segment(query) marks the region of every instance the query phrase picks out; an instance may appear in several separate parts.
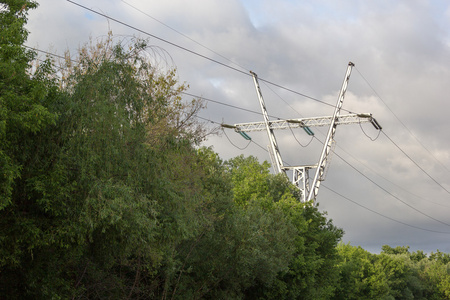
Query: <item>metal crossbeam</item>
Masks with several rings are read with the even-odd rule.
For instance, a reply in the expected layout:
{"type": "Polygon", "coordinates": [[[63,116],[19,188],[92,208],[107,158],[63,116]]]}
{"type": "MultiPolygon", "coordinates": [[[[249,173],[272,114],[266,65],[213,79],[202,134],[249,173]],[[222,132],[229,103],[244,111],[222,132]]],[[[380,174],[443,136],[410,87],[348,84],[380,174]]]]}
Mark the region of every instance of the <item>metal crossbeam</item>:
{"type": "MultiPolygon", "coordinates": [[[[324,117],[319,117],[305,118],[282,120],[275,120],[269,121],[269,128],[272,130],[276,130],[294,128],[316,127],[319,126],[330,126],[333,116],[326,116],[324,117]]],[[[372,114],[366,113],[362,114],[350,114],[337,116],[336,125],[352,124],[367,123],[372,123],[374,127],[378,130],[382,129],[381,128],[377,121],[372,116],[372,114]]],[[[251,122],[249,123],[244,123],[234,124],[233,128],[234,128],[236,132],[247,132],[262,131],[266,130],[266,126],[265,122],[251,122]]]]}

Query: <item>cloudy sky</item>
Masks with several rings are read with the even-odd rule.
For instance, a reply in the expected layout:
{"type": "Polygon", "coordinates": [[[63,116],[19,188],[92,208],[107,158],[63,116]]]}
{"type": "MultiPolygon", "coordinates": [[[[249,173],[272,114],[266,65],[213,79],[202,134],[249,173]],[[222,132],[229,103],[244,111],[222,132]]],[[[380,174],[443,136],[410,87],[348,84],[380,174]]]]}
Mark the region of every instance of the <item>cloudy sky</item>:
{"type": "MultiPolygon", "coordinates": [[[[67,48],[73,53],[91,38],[104,37],[110,29],[117,38],[135,36],[150,39],[161,68],[177,67],[180,81],[190,84],[189,93],[213,100],[199,116],[218,123],[236,123],[262,121],[259,105],[252,78],[247,74],[253,70],[260,78],[277,85],[260,82],[269,115],[278,118],[301,118],[332,115],[349,61],[355,63],[350,79],[343,109],[354,112],[372,113],[384,129],[380,135],[370,124],[338,126],[335,139],[337,143],[326,178],[319,191],[318,205],[345,232],[344,241],[378,253],[382,245],[401,246],[408,245],[414,250],[450,252],[450,119],[450,3],[445,0],[382,0],[376,1],[354,0],[226,0],[146,0],[73,1],[136,28],[131,28],[105,18],[67,1],[41,0],[39,8],[31,12],[27,27],[31,33],[27,45],[62,55],[67,48]]],[[[306,147],[311,138],[302,130],[276,131],[282,159],[291,166],[317,164],[327,128],[312,128],[317,137],[306,147]]],[[[209,138],[205,143],[226,159],[242,154],[256,156],[262,161],[270,158],[264,149],[269,142],[265,132],[250,133],[254,143],[249,143],[230,129],[224,134],[209,138]]]]}

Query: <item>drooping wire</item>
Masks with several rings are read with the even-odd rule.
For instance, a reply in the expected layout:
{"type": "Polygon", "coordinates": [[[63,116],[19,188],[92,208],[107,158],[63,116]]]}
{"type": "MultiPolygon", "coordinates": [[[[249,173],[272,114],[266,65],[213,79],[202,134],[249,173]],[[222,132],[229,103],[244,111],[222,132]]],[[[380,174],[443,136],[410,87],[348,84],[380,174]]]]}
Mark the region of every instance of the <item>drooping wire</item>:
{"type": "MultiPolygon", "coordinates": [[[[269,151],[257,143],[252,140],[254,139],[250,139],[247,145],[243,148],[240,147],[234,144],[226,133],[224,129],[222,128],[224,134],[230,143],[231,144],[235,147],[240,150],[244,150],[251,144],[249,143],[253,143],[262,149],[266,151],[269,151]]],[[[196,117],[202,119],[202,120],[210,122],[214,124],[220,125],[223,123],[221,123],[204,118],[197,115],[196,116],[196,117]]]]}
{"type": "Polygon", "coordinates": [[[223,132],[226,137],[230,143],[231,144],[235,147],[240,150],[245,150],[250,144],[252,140],[249,140],[246,146],[242,148],[233,143],[226,133],[224,129],[222,129],[223,132]]]}
{"type": "MultiPolygon", "coordinates": [[[[249,141],[254,144],[266,152],[269,152],[269,150],[257,143],[252,139],[249,141]]],[[[204,118],[197,115],[196,116],[196,117],[206,121],[208,121],[215,124],[221,125],[223,123],[221,123],[204,118]]],[[[290,166],[292,165],[283,160],[283,164],[286,166],[290,166]]],[[[235,146],[230,140],[226,134],[225,134],[232,145],[239,149],[239,147],[235,146]]],[[[245,146],[248,147],[248,146],[249,145],[245,146]]]]}
{"type": "Polygon", "coordinates": [[[420,227],[403,222],[390,217],[380,213],[361,204],[339,193],[323,184],[321,186],[337,195],[346,200],[371,212],[397,223],[416,229],[429,232],[444,234],[450,234],[450,232],[446,232],[438,231],[433,230],[420,227]]]}
{"type": "Polygon", "coordinates": [[[301,147],[305,147],[304,148],[309,146],[313,140],[314,138],[314,136],[311,136],[311,138],[309,142],[305,145],[304,145],[298,140],[291,127],[289,123],[288,126],[294,138],[301,147]]]}
{"type": "Polygon", "coordinates": [[[381,133],[381,129],[378,130],[378,133],[376,137],[374,138],[373,138],[366,133],[362,126],[362,124],[363,123],[359,122],[359,127],[360,125],[361,130],[365,136],[369,138],[372,141],[376,141],[379,137],[381,133]]]}

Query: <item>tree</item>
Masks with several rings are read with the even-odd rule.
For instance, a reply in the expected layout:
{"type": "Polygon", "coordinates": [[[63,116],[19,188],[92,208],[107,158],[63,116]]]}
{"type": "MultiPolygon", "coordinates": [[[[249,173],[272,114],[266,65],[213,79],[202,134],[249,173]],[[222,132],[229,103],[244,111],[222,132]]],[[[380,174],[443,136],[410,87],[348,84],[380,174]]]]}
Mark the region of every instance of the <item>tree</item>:
{"type": "Polygon", "coordinates": [[[35,53],[25,48],[23,44],[27,38],[28,34],[24,27],[27,20],[28,10],[38,6],[34,1],[20,0],[12,0],[1,4],[0,11],[0,170],[0,210],[11,205],[14,181],[20,177],[21,169],[26,160],[21,149],[17,147],[25,135],[35,134],[55,121],[56,116],[48,111],[43,104],[45,98],[52,90],[53,82],[45,80],[48,73],[48,61],[34,72],[33,77],[28,73],[31,63],[35,57],[35,53]]]}
{"type": "Polygon", "coordinates": [[[350,245],[340,244],[338,248],[342,261],[339,266],[340,270],[340,278],[335,299],[448,299],[449,268],[441,262],[433,260],[427,259],[421,251],[410,253],[409,246],[395,247],[383,246],[380,254],[372,254],[359,247],[354,247],[350,245]]]}
{"type": "Polygon", "coordinates": [[[339,259],[338,253],[336,247],[343,234],[343,230],[333,225],[332,221],[326,218],[325,213],[321,213],[318,208],[310,203],[303,204],[296,201],[281,201],[277,204],[282,207],[286,214],[297,229],[298,233],[295,237],[296,249],[293,258],[290,263],[288,272],[280,273],[275,284],[270,287],[266,293],[267,299],[328,299],[333,297],[335,290],[339,271],[336,266],[339,259]]]}
{"type": "Polygon", "coordinates": [[[337,228],[314,206],[310,203],[306,204],[299,202],[299,190],[291,184],[283,174],[274,175],[270,174],[269,169],[270,165],[266,162],[260,164],[256,158],[239,156],[226,162],[233,186],[234,200],[236,204],[244,208],[254,205],[258,205],[267,211],[281,211],[288,221],[297,230],[290,236],[294,251],[289,261],[288,268],[280,271],[272,282],[257,283],[246,290],[246,297],[251,298],[278,299],[327,299],[333,295],[338,270],[335,266],[338,258],[336,246],[343,234],[342,230],[337,228]]]}
{"type": "Polygon", "coordinates": [[[382,253],[394,255],[403,254],[410,254],[409,250],[409,246],[398,246],[394,248],[391,247],[387,245],[383,245],[382,248],[382,253]]]}
{"type": "Polygon", "coordinates": [[[23,29],[27,9],[36,6],[33,2],[11,1],[2,11],[2,18],[1,77],[2,124],[1,133],[2,192],[1,197],[1,256],[0,290],[15,298],[123,297],[139,293],[141,278],[151,278],[160,265],[167,261],[174,249],[180,242],[196,236],[204,221],[196,212],[203,204],[203,198],[199,195],[201,170],[192,167],[197,163],[195,145],[201,140],[203,127],[194,120],[195,113],[203,106],[197,100],[184,105],[179,95],[186,87],[178,86],[173,70],[165,75],[158,75],[145,56],[146,42],[137,40],[126,50],[119,44],[114,45],[110,40],[93,48],[82,48],[77,64],[67,60],[67,71],[61,79],[53,72],[50,60],[43,64],[32,74],[28,73],[35,53],[25,51],[22,46],[26,33],[23,29]],[[197,169],[199,174],[187,173],[197,169]]]}
{"type": "MultiPolygon", "coordinates": [[[[258,201],[258,196],[244,205],[237,204],[233,196],[235,190],[234,181],[231,174],[238,172],[238,163],[232,167],[227,163],[223,163],[217,155],[209,148],[200,148],[198,152],[199,156],[199,164],[204,171],[201,181],[204,187],[202,194],[206,199],[207,204],[201,211],[204,216],[208,215],[209,221],[198,236],[181,243],[175,258],[181,267],[176,269],[171,286],[166,294],[170,295],[175,298],[217,298],[238,299],[244,297],[246,290],[258,284],[266,285],[272,283],[279,271],[286,270],[293,250],[292,238],[295,234],[295,230],[281,210],[273,207],[269,209],[258,201]]],[[[247,170],[248,176],[258,176],[258,172],[247,170]]]]}
{"type": "Polygon", "coordinates": [[[13,292],[25,289],[26,273],[21,269],[33,260],[36,249],[48,243],[48,236],[44,236],[38,224],[39,220],[30,216],[35,214],[36,204],[29,200],[32,196],[25,192],[30,169],[35,162],[34,154],[40,145],[34,143],[44,131],[55,123],[58,116],[47,108],[47,102],[54,98],[57,90],[57,84],[52,78],[51,62],[47,60],[36,69],[31,70],[31,64],[36,54],[23,46],[28,34],[24,27],[27,20],[28,10],[38,6],[34,1],[18,0],[2,2],[0,10],[0,187],[0,294],[10,295],[11,298],[24,298],[13,292]]]}
{"type": "Polygon", "coordinates": [[[231,159],[226,162],[232,183],[234,199],[235,203],[244,207],[251,202],[256,200],[260,203],[266,203],[269,207],[283,199],[295,201],[299,198],[298,190],[291,184],[287,181],[285,176],[281,174],[273,175],[269,173],[270,164],[266,161],[260,164],[256,157],[251,156],[247,157],[241,155],[231,159]]]}

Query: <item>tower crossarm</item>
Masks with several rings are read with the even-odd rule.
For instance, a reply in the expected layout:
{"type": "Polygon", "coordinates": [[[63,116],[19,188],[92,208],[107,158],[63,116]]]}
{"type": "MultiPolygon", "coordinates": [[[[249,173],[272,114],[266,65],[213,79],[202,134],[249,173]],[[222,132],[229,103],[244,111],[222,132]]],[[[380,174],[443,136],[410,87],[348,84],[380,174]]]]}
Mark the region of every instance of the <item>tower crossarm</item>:
{"type": "MultiPolygon", "coordinates": [[[[272,130],[296,128],[315,127],[320,126],[330,126],[334,116],[325,116],[323,117],[301,118],[297,119],[275,120],[269,121],[269,128],[272,130]]],[[[368,113],[358,114],[353,113],[351,114],[341,115],[337,117],[335,124],[337,125],[354,124],[366,123],[370,123],[378,130],[382,129],[376,120],[376,119],[371,116],[373,115],[368,113]]],[[[266,123],[264,122],[251,122],[245,123],[234,124],[233,128],[238,132],[244,132],[263,131],[267,130],[266,123]]]]}

